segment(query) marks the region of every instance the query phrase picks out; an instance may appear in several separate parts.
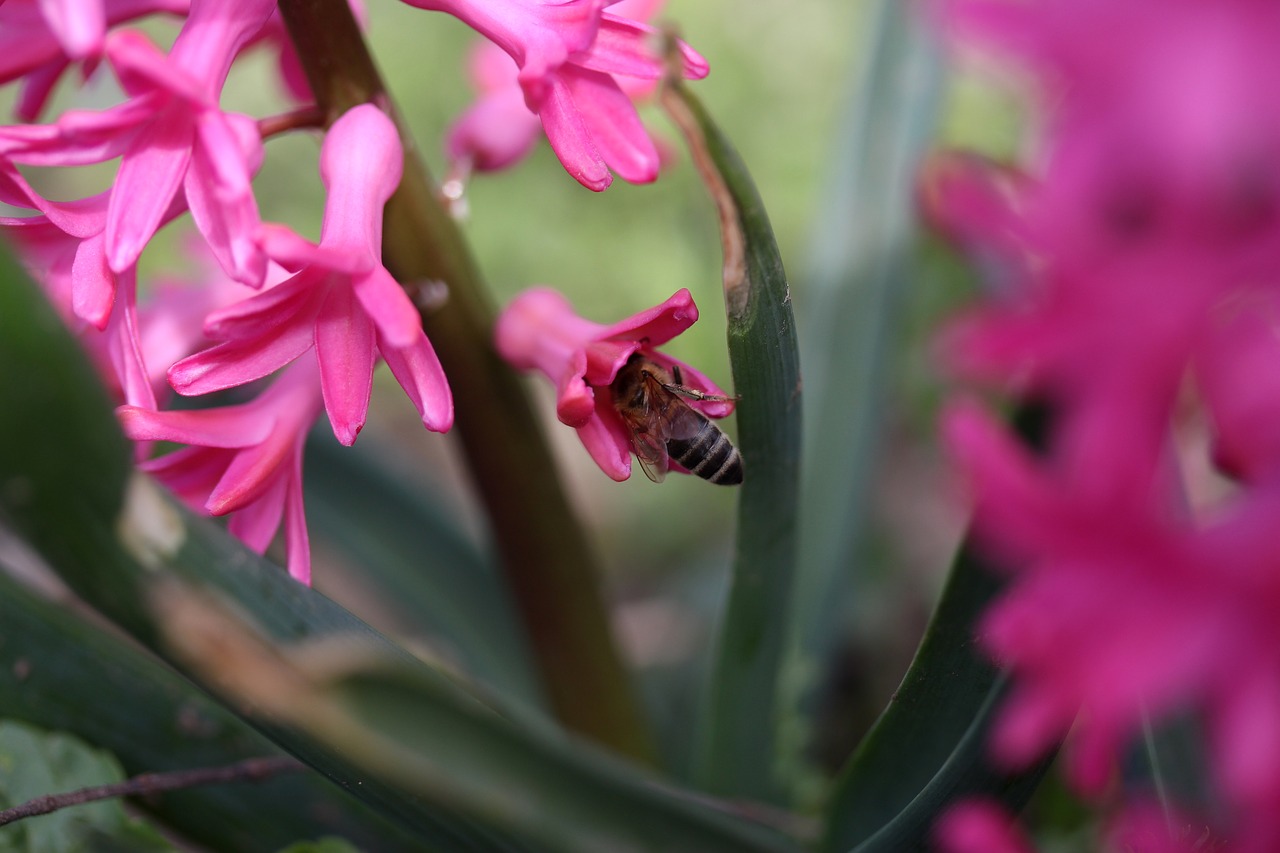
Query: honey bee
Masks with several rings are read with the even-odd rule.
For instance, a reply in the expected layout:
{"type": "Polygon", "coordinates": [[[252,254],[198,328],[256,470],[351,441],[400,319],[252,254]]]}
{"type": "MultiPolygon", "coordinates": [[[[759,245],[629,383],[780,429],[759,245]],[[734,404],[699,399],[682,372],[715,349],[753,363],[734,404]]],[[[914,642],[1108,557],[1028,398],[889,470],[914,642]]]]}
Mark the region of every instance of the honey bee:
{"type": "Polygon", "coordinates": [[[739,485],[743,479],[742,456],[722,430],[704,414],[688,404],[685,400],[727,402],[734,398],[709,394],[684,386],[678,365],[670,375],[662,366],[636,352],[618,372],[610,387],[613,404],[629,433],[633,450],[645,474],[656,483],[663,480],[673,459],[692,473],[713,483],[724,485],[739,485]]]}

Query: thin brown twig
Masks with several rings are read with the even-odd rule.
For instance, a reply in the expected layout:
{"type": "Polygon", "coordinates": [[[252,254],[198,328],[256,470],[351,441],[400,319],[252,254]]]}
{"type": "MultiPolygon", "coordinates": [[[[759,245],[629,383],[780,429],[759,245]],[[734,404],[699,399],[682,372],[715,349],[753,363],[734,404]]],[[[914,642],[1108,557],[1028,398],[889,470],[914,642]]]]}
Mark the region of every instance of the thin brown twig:
{"type": "Polygon", "coordinates": [[[0,826],[25,818],[47,814],[68,807],[109,798],[147,795],[205,785],[247,781],[257,782],[281,773],[294,772],[307,769],[306,765],[289,756],[254,757],[222,767],[202,768],[159,773],[145,773],[121,782],[84,788],[61,794],[51,794],[38,797],[20,805],[0,811],[0,826]]]}
{"type": "Polygon", "coordinates": [[[322,129],[325,125],[326,116],[319,106],[311,105],[264,118],[258,120],[258,128],[260,136],[265,139],[292,130],[301,128],[322,129]]]}

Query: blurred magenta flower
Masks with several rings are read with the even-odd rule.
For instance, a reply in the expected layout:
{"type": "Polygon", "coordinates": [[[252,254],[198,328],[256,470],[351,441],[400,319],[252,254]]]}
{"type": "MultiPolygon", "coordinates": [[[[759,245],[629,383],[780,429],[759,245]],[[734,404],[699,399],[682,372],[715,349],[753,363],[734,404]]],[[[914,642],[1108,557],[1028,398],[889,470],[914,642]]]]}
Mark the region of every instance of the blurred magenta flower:
{"type": "MultiPolygon", "coordinates": [[[[687,289],[681,289],[663,303],[607,327],[578,316],[564,296],[550,288],[535,287],[517,296],[500,315],[494,332],[498,352],[517,369],[541,371],[557,388],[557,416],[561,422],[576,429],[590,456],[609,477],[620,482],[631,476],[631,438],[613,403],[609,389],[618,371],[638,351],[668,371],[679,368],[686,386],[713,396],[727,396],[701,372],[655,349],[690,327],[699,318],[697,309],[687,289]]],[[[712,419],[728,416],[734,408],[733,401],[691,400],[687,402],[712,419]]]]}
{"type": "MultiPolygon", "coordinates": [[[[1126,0],[1018,3],[957,0],[944,3],[942,19],[961,40],[1011,56],[1028,71],[1043,108],[1036,164],[1024,174],[969,158],[952,158],[925,186],[931,217],[998,276],[989,298],[950,327],[943,346],[951,368],[1047,406],[1053,426],[1037,455],[978,405],[965,400],[948,408],[944,431],[975,492],[977,533],[1013,578],[981,623],[981,643],[1017,677],[995,732],[994,747],[1004,761],[1025,765],[1071,733],[1065,753],[1067,776],[1079,791],[1096,797],[1113,788],[1119,755],[1151,721],[1191,713],[1210,733],[1212,771],[1228,801],[1231,820],[1215,834],[1230,851],[1280,850],[1280,637],[1272,615],[1280,605],[1280,469],[1275,428],[1280,412],[1280,335],[1276,323],[1280,278],[1280,6],[1271,3],[1126,0]],[[1186,433],[1207,430],[1221,482],[1212,498],[1188,475],[1186,433]]],[[[1124,831],[1151,850],[1188,850],[1179,836],[1158,840],[1136,816],[1124,831]]]]}
{"type": "Polygon", "coordinates": [[[336,437],[344,444],[353,444],[365,421],[376,360],[379,352],[416,406],[427,429],[446,431],[453,422],[452,398],[442,368],[421,327],[418,311],[381,262],[382,209],[400,182],[403,152],[393,123],[373,105],[364,104],[349,110],[327,131],[321,154],[320,173],[328,192],[320,243],[314,246],[281,226],[265,227],[260,235],[267,252],[284,266],[297,271],[291,278],[249,299],[208,315],[204,332],[220,344],[175,363],[169,373],[171,385],[183,395],[196,395],[240,385],[263,377],[315,348],[324,400],[336,437]]]}
{"type": "Polygon", "coordinates": [[[1033,853],[1033,848],[1012,817],[996,802],[984,799],[971,799],[957,803],[946,810],[936,824],[934,834],[939,849],[945,853],[1033,853]]]}
{"type": "Polygon", "coordinates": [[[289,572],[296,580],[309,585],[311,573],[309,544],[302,495],[302,458],[306,435],[322,408],[315,360],[305,359],[296,362],[252,402],[219,408],[159,412],[136,406],[121,406],[116,412],[127,437],[140,442],[167,441],[190,446],[141,463],[140,467],[157,478],[194,509],[215,516],[230,515],[229,531],[259,553],[265,552],[283,522],[289,572]]]}
{"type": "MultiPolygon", "coordinates": [[[[663,59],[658,53],[658,30],[627,16],[603,0],[404,0],[412,6],[454,14],[508,54],[517,67],[514,82],[519,85],[526,109],[538,115],[549,142],[568,173],[589,189],[601,192],[612,182],[611,169],[627,181],[641,184],[657,178],[660,156],[620,82],[625,79],[656,80],[662,76],[663,59]]],[[[517,108],[510,86],[510,71],[493,56],[487,53],[478,59],[481,99],[450,132],[450,155],[474,157],[478,168],[499,168],[527,152],[529,121],[517,108]]],[[[704,78],[709,70],[705,60],[683,42],[679,43],[685,78],[704,78]]],[[[652,11],[647,2],[638,8],[641,13],[652,11]]]]}

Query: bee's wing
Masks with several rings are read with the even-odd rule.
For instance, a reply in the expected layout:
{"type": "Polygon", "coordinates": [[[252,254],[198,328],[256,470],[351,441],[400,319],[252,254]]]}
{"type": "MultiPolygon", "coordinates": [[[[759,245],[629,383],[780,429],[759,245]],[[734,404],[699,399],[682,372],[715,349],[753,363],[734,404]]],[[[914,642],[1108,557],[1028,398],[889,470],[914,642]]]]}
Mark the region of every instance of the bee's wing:
{"type": "Polygon", "coordinates": [[[661,435],[645,431],[633,430],[631,436],[633,450],[642,469],[648,478],[655,482],[659,483],[663,481],[669,468],[669,458],[665,440],[661,435]]]}
{"type": "Polygon", "coordinates": [[[678,399],[673,399],[664,416],[664,435],[667,440],[678,439],[692,439],[697,437],[703,429],[703,424],[708,419],[678,399]]]}

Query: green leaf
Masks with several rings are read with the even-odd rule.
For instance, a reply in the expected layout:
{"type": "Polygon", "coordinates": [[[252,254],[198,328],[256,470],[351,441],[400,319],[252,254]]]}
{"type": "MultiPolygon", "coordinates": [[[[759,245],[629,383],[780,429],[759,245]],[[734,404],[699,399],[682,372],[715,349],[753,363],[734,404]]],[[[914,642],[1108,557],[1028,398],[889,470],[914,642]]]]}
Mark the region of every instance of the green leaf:
{"type": "Polygon", "coordinates": [[[646,774],[504,708],[421,662],[318,593],[297,583],[207,522],[185,511],[140,475],[128,476],[127,449],[92,370],[36,290],[5,261],[0,294],[0,513],[83,598],[226,703],[275,742],[421,837],[424,846],[458,851],[510,849],[511,839],[566,852],[609,849],[714,851],[795,850],[797,845],[782,833],[753,826],[706,803],[666,789],[646,774]]]}
{"type": "Polygon", "coordinates": [[[524,633],[492,560],[460,533],[461,521],[440,501],[398,473],[378,447],[363,441],[350,448],[337,445],[327,427],[313,433],[307,448],[305,493],[308,517],[316,545],[334,547],[358,570],[360,583],[371,589],[380,611],[388,613],[398,635],[424,643],[505,696],[539,708],[544,704],[524,633]]]}
{"type": "Polygon", "coordinates": [[[895,409],[891,393],[903,350],[907,312],[918,273],[919,231],[912,204],[917,167],[933,139],[943,84],[938,48],[928,36],[917,9],[898,0],[878,0],[867,5],[868,24],[858,52],[857,87],[852,94],[831,155],[825,202],[819,213],[799,313],[807,401],[800,520],[800,549],[787,671],[789,676],[781,714],[789,742],[784,755],[793,786],[800,780],[804,752],[811,746],[812,724],[802,706],[813,704],[808,694],[828,663],[873,565],[867,538],[873,492],[882,470],[886,412],[895,409]]]}
{"type": "Polygon", "coordinates": [[[298,842],[280,850],[279,853],[360,853],[359,849],[353,846],[343,839],[331,838],[326,838],[315,841],[298,842]]]}
{"type": "MultiPolygon", "coordinates": [[[[976,623],[1003,586],[1003,579],[967,541],[960,549],[940,599],[914,659],[894,697],[841,772],[827,804],[826,833],[822,849],[829,853],[927,850],[933,823],[951,802],[966,795],[985,794],[1002,800],[1013,812],[1021,809],[1038,785],[1054,756],[1018,774],[992,768],[987,756],[987,734],[1005,687],[1005,680],[975,645],[976,623]]],[[[1021,434],[1035,444],[1045,432],[1044,411],[1028,407],[1019,418],[1021,434]]]]}
{"type": "MultiPolygon", "coordinates": [[[[0,572],[0,715],[70,733],[115,755],[129,775],[227,765],[248,758],[278,753],[274,745],[149,654],[69,610],[40,597],[0,572]]],[[[210,848],[267,853],[295,839],[323,833],[341,835],[366,848],[389,852],[417,849],[404,834],[317,773],[282,775],[255,783],[199,787],[149,796],[141,805],[168,826],[210,848]]]]}
{"type": "Polygon", "coordinates": [[[680,126],[719,211],[724,249],[724,284],[730,360],[739,402],[736,408],[738,443],[744,462],[733,567],[707,703],[697,779],[713,793],[778,802],[785,796],[777,778],[777,689],[788,629],[787,615],[796,555],[796,514],[801,433],[801,388],[798,353],[788,282],[764,206],[743,162],[701,104],[678,79],[667,79],[662,98],[664,106],[680,126]]]}
{"type": "MultiPolygon", "coordinates": [[[[45,795],[67,793],[83,788],[115,783],[124,780],[123,770],[110,754],[93,748],[66,733],[47,732],[33,726],[10,720],[0,720],[0,808],[14,807],[45,795]]],[[[118,799],[103,799],[28,818],[0,827],[0,850],[4,853],[83,853],[115,846],[141,853],[171,851],[176,849],[140,820],[128,818],[118,799]]]]}

